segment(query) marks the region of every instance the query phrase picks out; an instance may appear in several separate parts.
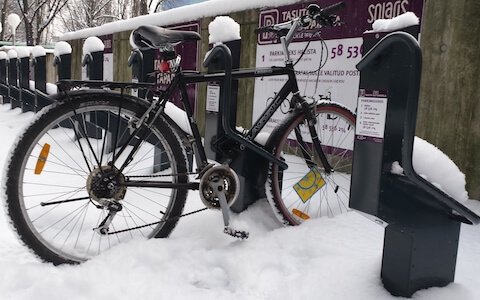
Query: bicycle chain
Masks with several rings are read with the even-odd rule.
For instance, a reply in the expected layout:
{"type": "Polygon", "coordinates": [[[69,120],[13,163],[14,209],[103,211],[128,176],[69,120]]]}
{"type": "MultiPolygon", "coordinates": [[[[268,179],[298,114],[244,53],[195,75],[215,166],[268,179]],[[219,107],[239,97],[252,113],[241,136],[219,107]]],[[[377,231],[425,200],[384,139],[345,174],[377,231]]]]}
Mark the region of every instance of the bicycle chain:
{"type": "Polygon", "coordinates": [[[126,179],[135,178],[149,178],[164,177],[177,176],[181,176],[188,175],[186,176],[193,175],[197,175],[200,173],[198,172],[185,172],[187,173],[169,174],[161,174],[143,175],[138,175],[126,176],[125,175],[126,179]]]}

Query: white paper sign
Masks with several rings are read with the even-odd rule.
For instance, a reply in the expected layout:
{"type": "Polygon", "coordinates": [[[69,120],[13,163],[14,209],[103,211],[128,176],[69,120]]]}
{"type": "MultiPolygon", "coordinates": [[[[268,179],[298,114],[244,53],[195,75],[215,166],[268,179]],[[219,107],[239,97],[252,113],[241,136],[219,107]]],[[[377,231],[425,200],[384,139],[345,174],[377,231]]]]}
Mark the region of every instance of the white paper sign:
{"type": "Polygon", "coordinates": [[[359,97],[358,101],[358,105],[356,127],[356,135],[360,135],[365,136],[379,138],[384,139],[384,133],[385,125],[387,106],[387,98],[367,97],[359,97]]]}
{"type": "Polygon", "coordinates": [[[219,112],[219,108],[220,90],[220,86],[216,85],[207,85],[207,91],[206,106],[206,110],[212,112],[219,112]]]}

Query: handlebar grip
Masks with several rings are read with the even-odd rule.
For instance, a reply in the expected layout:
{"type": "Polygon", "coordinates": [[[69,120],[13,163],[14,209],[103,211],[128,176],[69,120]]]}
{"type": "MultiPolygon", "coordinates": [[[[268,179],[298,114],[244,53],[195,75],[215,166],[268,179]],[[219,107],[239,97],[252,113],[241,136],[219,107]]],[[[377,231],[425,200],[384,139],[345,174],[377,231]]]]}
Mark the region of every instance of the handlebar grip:
{"type": "Polygon", "coordinates": [[[345,8],[346,6],[345,2],[343,1],[336,3],[329,6],[325,7],[320,10],[319,15],[322,17],[327,17],[339,10],[345,8]]]}

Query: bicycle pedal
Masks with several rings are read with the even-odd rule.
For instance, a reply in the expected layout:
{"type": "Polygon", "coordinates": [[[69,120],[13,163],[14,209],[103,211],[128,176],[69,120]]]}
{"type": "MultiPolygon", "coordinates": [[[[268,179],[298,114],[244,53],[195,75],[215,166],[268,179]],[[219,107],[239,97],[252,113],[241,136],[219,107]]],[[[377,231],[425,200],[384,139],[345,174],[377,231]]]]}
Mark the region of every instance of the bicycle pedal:
{"type": "Polygon", "coordinates": [[[224,229],[224,233],[225,233],[236,238],[243,239],[241,240],[246,239],[249,237],[249,233],[245,231],[240,230],[236,230],[230,227],[225,227],[224,229]]]}

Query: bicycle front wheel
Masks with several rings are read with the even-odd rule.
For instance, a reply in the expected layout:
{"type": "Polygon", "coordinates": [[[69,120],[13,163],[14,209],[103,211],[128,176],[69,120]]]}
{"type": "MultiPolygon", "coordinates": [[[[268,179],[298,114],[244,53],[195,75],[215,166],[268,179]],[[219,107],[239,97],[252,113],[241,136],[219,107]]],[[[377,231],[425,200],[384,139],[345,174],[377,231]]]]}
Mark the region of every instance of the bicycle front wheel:
{"type": "Polygon", "coordinates": [[[269,201],[281,222],[287,225],[297,225],[309,219],[325,216],[333,216],[348,211],[348,204],[353,152],[353,146],[355,131],[355,118],[354,114],[342,106],[332,103],[323,103],[316,106],[316,129],[324,155],[333,169],[331,172],[326,172],[319,155],[314,148],[304,115],[300,114],[287,122],[279,129],[280,135],[274,146],[274,155],[287,163],[289,169],[283,170],[276,164],[270,164],[266,184],[266,193],[269,201]]]}
{"type": "Polygon", "coordinates": [[[145,131],[138,148],[132,157],[128,157],[139,137],[128,139],[134,129],[133,125],[145,112],[147,104],[139,99],[105,91],[85,91],[71,93],[71,101],[60,102],[45,111],[30,125],[14,147],[7,169],[4,185],[6,189],[7,212],[21,240],[43,260],[57,264],[82,262],[105,251],[118,244],[132,240],[168,236],[176,224],[184,206],[187,189],[158,189],[146,187],[126,187],[125,183],[129,177],[142,176],[159,176],[163,182],[184,183],[188,181],[185,154],[177,137],[167,123],[160,117],[153,126],[145,131]],[[126,150],[117,155],[124,145],[126,150]]]}

